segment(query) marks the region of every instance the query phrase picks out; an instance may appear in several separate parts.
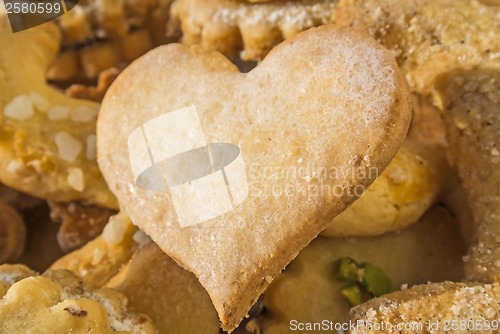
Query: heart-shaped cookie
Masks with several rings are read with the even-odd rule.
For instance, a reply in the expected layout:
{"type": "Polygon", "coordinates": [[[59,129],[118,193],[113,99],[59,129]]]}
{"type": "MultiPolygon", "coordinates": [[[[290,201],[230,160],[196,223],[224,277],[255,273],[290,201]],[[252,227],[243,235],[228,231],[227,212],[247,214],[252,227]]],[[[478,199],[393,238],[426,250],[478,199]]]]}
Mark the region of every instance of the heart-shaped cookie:
{"type": "Polygon", "coordinates": [[[355,200],[382,171],[396,153],[408,129],[411,112],[406,84],[391,53],[365,35],[329,26],[309,30],[278,46],[251,72],[244,74],[218,52],[172,44],[155,49],[130,65],[111,86],[103,102],[98,121],[98,163],[111,189],[135,224],[139,226],[169,255],[181,265],[195,274],[208,292],[218,312],[223,328],[229,330],[235,328],[272,279],[339,213],[355,200]]]}

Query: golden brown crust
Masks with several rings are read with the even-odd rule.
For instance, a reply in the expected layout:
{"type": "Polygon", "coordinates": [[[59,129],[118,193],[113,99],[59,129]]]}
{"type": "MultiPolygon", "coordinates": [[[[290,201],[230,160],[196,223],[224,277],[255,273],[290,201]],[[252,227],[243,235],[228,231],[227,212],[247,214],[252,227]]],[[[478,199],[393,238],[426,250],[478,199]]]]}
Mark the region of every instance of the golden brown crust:
{"type": "Polygon", "coordinates": [[[340,25],[359,29],[366,32],[393,51],[402,70],[412,90],[425,95],[432,92],[437,77],[441,74],[456,68],[470,69],[479,66],[499,67],[498,56],[500,52],[500,27],[497,23],[500,18],[500,7],[496,7],[484,5],[475,0],[469,1],[441,0],[411,0],[402,2],[397,0],[340,0],[335,13],[335,22],[340,25]]]}
{"type": "MultiPolygon", "coordinates": [[[[146,121],[167,112],[195,104],[206,136],[219,142],[236,143],[241,147],[242,155],[247,163],[274,168],[294,167],[300,160],[321,166],[335,166],[342,171],[358,168],[365,171],[369,166],[384,169],[399,147],[408,129],[410,115],[409,96],[403,79],[391,54],[366,36],[329,26],[309,30],[275,48],[259,66],[247,74],[242,74],[222,55],[197,47],[189,48],[172,44],[152,51],[126,69],[111,86],[103,102],[98,123],[98,161],[108,183],[133,221],[137,224],[168,254],[184,267],[195,273],[209,293],[219,314],[224,329],[232,329],[239,323],[274,276],[341,211],[355,199],[347,193],[339,198],[329,191],[312,199],[304,198],[302,193],[296,192],[275,198],[268,193],[252,192],[243,204],[225,215],[212,219],[206,227],[180,228],[168,193],[147,191],[136,186],[130,169],[127,144],[129,134],[146,121]],[[361,90],[355,82],[370,83],[361,90]],[[221,127],[217,119],[222,119],[230,127],[221,127]],[[311,128],[316,133],[329,134],[324,136],[312,135],[311,128]]],[[[306,188],[310,185],[336,187],[367,186],[375,176],[361,179],[356,173],[347,173],[338,179],[321,176],[309,179],[275,180],[284,187],[289,182],[306,188]]],[[[265,185],[262,177],[247,170],[248,184],[265,185]]]]}
{"type": "Polygon", "coordinates": [[[500,0],[478,0],[481,2],[488,5],[495,6],[500,6],[500,0]]]}
{"type": "Polygon", "coordinates": [[[494,322],[499,320],[500,288],[498,284],[491,285],[475,283],[459,283],[445,282],[416,286],[406,290],[398,291],[370,301],[353,309],[350,315],[350,322],[358,324],[355,330],[348,331],[352,334],[361,333],[365,334],[380,333],[380,329],[376,329],[375,325],[384,326],[384,333],[398,333],[402,334],[417,333],[487,333],[496,332],[494,322]],[[398,325],[406,326],[398,329],[398,325]],[[489,323],[490,329],[486,328],[489,323]]]}

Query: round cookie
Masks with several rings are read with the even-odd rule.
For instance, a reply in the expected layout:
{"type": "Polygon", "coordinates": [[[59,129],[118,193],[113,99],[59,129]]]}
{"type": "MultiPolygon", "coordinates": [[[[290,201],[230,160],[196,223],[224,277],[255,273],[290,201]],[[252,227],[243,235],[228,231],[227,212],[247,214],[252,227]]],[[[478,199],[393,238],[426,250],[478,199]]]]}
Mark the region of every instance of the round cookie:
{"type": "Polygon", "coordinates": [[[334,218],[330,224],[321,234],[326,236],[343,237],[373,236],[404,229],[418,221],[424,214],[438,199],[450,182],[451,171],[447,162],[445,148],[437,143],[426,143],[407,139],[387,168],[383,172],[358,200],[343,212],[334,218]]]}

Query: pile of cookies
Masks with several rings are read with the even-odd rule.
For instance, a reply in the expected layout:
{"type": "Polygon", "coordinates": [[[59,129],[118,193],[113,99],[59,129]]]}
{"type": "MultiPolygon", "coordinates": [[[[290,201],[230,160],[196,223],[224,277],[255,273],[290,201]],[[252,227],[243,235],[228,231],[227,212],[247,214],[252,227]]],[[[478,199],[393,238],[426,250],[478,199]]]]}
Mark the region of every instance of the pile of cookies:
{"type": "Polygon", "coordinates": [[[263,0],[84,0],[56,21],[13,34],[6,14],[0,10],[0,46],[0,81],[0,332],[50,331],[153,333],[288,333],[295,330],[335,331],[343,324],[357,324],[345,331],[350,333],[413,332],[496,333],[500,319],[500,5],[494,1],[453,0],[263,0]]]}
{"type": "Polygon", "coordinates": [[[104,70],[115,67],[121,69],[134,60],[156,46],[175,40],[166,36],[167,23],[169,19],[169,8],[172,0],[153,0],[145,1],[129,0],[116,2],[110,1],[85,0],[80,2],[75,8],[59,19],[57,23],[62,35],[61,47],[56,58],[48,69],[47,78],[61,85],[66,85],[80,82],[86,83],[97,78],[104,70]]]}

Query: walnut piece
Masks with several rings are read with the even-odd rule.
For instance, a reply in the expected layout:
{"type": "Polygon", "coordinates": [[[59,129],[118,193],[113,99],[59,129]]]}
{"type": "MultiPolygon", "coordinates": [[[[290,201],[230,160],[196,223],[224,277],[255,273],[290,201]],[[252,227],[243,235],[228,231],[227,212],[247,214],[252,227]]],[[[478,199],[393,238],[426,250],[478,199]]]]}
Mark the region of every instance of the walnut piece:
{"type": "Polygon", "coordinates": [[[82,202],[71,202],[67,203],[61,202],[54,202],[50,201],[49,206],[51,209],[51,219],[56,222],[62,222],[58,234],[58,243],[62,250],[67,252],[81,247],[91,240],[95,238],[102,232],[104,227],[115,211],[97,206],[86,204],[82,202]]]}

